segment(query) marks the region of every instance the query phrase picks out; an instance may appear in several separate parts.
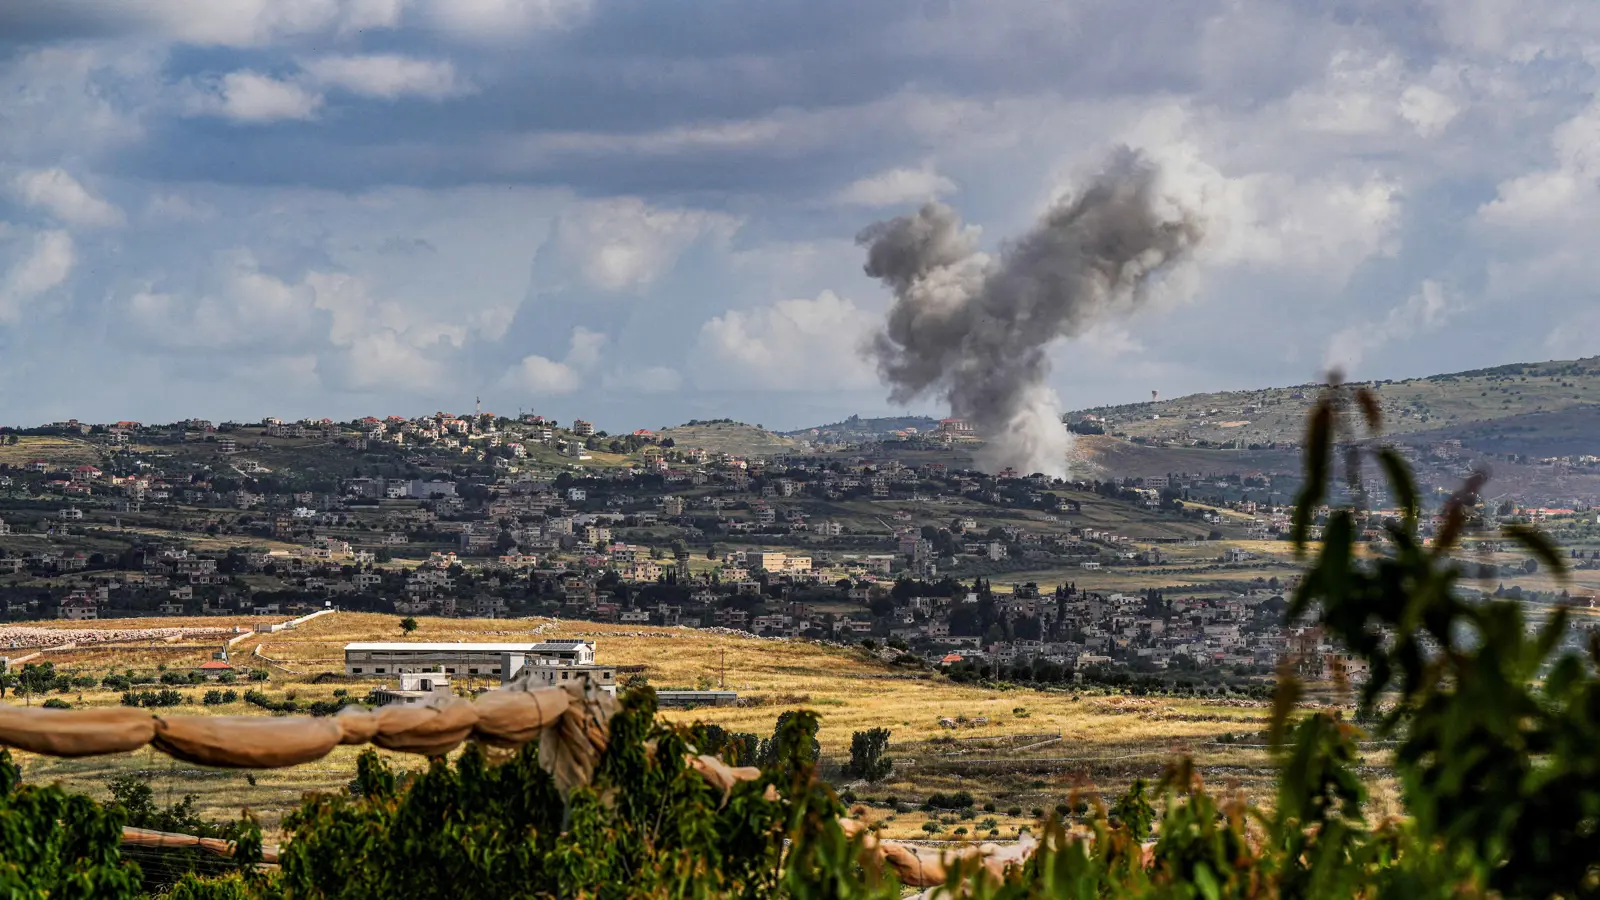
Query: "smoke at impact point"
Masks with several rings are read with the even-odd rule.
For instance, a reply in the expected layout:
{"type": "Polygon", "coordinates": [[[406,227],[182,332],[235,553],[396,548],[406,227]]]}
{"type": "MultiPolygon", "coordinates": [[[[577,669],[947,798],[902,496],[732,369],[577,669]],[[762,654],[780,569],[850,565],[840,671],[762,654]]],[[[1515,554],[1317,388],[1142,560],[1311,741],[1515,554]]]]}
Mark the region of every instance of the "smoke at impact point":
{"type": "Polygon", "coordinates": [[[981,463],[992,472],[1007,468],[1065,478],[1072,437],[1061,420],[1059,399],[1047,383],[1050,348],[1116,313],[1143,304],[1154,281],[1189,256],[1204,234],[1198,217],[1159,194],[1159,168],[1136,152],[1122,148],[1082,191],[1059,202],[1029,233],[1003,246],[997,259],[977,250],[975,229],[964,228],[954,209],[930,202],[915,214],[869,225],[856,239],[867,248],[866,274],[884,281],[896,297],[882,328],[869,347],[896,404],[936,391],[947,400],[952,414],[970,421],[987,442],[981,463]]]}

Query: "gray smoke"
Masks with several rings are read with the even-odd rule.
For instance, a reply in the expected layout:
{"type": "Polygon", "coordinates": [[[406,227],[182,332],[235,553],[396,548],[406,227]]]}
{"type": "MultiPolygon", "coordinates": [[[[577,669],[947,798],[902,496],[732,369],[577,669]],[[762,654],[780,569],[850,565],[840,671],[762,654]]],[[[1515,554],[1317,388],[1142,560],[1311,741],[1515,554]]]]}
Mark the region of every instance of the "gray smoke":
{"type": "Polygon", "coordinates": [[[930,202],[917,213],[868,226],[856,238],[867,250],[866,273],[883,281],[896,296],[884,327],[873,339],[869,348],[896,404],[936,391],[948,401],[952,414],[970,421],[988,443],[983,464],[994,471],[1004,467],[1065,477],[1071,438],[1061,421],[1057,397],[1047,384],[1050,347],[1057,341],[1078,335],[1108,316],[1143,303],[1153,280],[1185,258],[1203,235],[1198,217],[1159,196],[1157,167],[1132,150],[1121,149],[1083,191],[1058,203],[1029,233],[1002,247],[998,260],[978,251],[974,230],[963,227],[955,210],[930,202]]]}

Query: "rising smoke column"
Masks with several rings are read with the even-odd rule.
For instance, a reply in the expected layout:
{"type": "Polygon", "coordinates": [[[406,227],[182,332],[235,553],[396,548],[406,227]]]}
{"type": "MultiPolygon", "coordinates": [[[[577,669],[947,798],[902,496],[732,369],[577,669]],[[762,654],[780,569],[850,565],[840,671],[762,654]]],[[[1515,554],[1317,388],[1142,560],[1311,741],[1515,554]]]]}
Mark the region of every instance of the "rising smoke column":
{"type": "Polygon", "coordinates": [[[866,273],[883,281],[896,296],[883,329],[871,339],[870,350],[896,404],[936,391],[948,401],[952,414],[969,420],[987,440],[985,467],[1065,477],[1071,437],[1060,420],[1059,401],[1046,381],[1050,368],[1048,351],[1055,342],[1078,335],[1112,314],[1144,302],[1152,279],[1185,258],[1203,235],[1197,216],[1176,207],[1158,193],[1158,168],[1138,154],[1123,148],[1081,192],[1058,203],[1030,232],[1003,247],[997,260],[977,250],[975,230],[964,227],[954,209],[930,202],[915,214],[869,225],[856,240],[867,249],[866,273]]]}

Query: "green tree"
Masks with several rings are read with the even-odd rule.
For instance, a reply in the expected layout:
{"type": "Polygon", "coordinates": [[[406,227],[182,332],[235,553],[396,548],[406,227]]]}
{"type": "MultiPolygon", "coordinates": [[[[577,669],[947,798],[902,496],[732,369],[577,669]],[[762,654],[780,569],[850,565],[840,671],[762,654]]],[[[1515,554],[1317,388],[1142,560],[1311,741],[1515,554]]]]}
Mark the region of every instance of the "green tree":
{"type": "Polygon", "coordinates": [[[418,626],[417,620],[413,617],[406,617],[400,621],[399,626],[403,633],[408,636],[417,630],[418,626]]]}
{"type": "Polygon", "coordinates": [[[857,731],[852,734],[850,758],[847,771],[850,775],[872,782],[883,780],[892,772],[893,763],[886,754],[891,731],[884,728],[874,728],[866,731],[857,731]]]}

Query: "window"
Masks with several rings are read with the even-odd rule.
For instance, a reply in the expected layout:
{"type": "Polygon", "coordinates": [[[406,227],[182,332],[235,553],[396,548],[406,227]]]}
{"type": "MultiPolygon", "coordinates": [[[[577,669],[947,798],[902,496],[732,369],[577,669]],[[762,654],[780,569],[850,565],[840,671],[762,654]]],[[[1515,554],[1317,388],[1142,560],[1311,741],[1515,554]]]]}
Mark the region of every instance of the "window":
{"type": "Polygon", "coordinates": [[[569,673],[565,672],[561,672],[561,680],[568,680],[569,673]]]}
{"type": "Polygon", "coordinates": [[[362,674],[362,667],[354,667],[350,670],[352,674],[362,674]]]}
{"type": "Polygon", "coordinates": [[[384,667],[378,667],[374,670],[376,674],[385,674],[386,671],[384,667]]]}
{"type": "Polygon", "coordinates": [[[494,667],[496,668],[491,669],[491,673],[496,675],[500,674],[501,670],[499,667],[494,667]]]}
{"type": "Polygon", "coordinates": [[[469,668],[469,674],[475,675],[479,673],[477,668],[469,668]]]}
{"type": "Polygon", "coordinates": [[[456,674],[456,667],[447,667],[444,671],[448,674],[456,674]]]}

